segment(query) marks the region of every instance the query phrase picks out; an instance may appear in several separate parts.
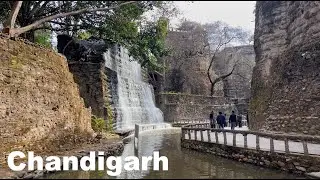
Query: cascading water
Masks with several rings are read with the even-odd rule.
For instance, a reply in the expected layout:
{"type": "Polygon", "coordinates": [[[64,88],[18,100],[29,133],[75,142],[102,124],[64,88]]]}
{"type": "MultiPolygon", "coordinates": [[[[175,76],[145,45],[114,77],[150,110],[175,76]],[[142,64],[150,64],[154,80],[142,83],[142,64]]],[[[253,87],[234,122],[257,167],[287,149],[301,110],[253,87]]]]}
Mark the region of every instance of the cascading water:
{"type": "Polygon", "coordinates": [[[116,130],[123,131],[134,129],[134,125],[137,124],[163,123],[163,116],[162,111],[155,106],[153,91],[153,87],[149,84],[143,81],[140,64],[135,61],[133,61],[130,58],[126,49],[120,46],[116,46],[104,53],[105,63],[106,67],[116,72],[117,74],[117,96],[118,98],[115,105],[114,105],[117,113],[116,118],[116,130]]]}

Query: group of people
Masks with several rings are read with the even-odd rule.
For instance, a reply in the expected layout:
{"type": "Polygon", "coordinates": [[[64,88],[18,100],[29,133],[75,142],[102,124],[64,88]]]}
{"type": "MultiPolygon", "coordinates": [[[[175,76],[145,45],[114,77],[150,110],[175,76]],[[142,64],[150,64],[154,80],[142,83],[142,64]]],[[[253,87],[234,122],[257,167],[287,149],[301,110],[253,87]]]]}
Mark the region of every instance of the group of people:
{"type": "MultiPolygon", "coordinates": [[[[226,115],[221,112],[220,111],[216,118],[214,118],[214,114],[213,110],[210,114],[210,124],[211,128],[216,128],[216,123],[218,126],[218,128],[223,129],[227,126],[226,115]]],[[[234,128],[238,125],[240,127],[242,127],[242,116],[237,116],[233,110],[232,113],[229,117],[229,122],[231,126],[231,129],[234,130],[234,128]]]]}

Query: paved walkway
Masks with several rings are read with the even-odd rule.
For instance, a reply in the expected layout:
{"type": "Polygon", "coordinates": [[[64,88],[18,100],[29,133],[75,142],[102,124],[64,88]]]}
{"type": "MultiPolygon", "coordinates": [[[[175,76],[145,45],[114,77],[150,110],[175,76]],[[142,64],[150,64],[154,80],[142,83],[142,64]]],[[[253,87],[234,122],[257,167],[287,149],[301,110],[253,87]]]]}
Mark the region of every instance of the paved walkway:
{"type": "MultiPolygon", "coordinates": [[[[293,153],[299,153],[303,154],[303,146],[301,142],[297,142],[289,141],[289,151],[293,153]]],[[[307,143],[308,145],[308,151],[310,155],[320,155],[320,144],[307,143]]],[[[264,151],[269,151],[270,149],[270,139],[268,138],[261,137],[259,138],[260,144],[260,149],[264,151]]],[[[274,151],[277,152],[284,153],[285,151],[285,145],[284,141],[278,140],[274,140],[274,151]]],[[[253,149],[257,148],[256,147],[256,136],[252,134],[248,134],[247,137],[247,142],[248,148],[253,149]]],[[[241,134],[237,134],[236,141],[236,146],[239,147],[244,147],[244,136],[241,134]]],[[[227,145],[233,146],[233,134],[228,132],[226,134],[227,141],[227,145]]],[[[218,133],[218,138],[219,144],[224,144],[223,133],[218,133]]],[[[203,131],[203,140],[208,143],[208,135],[206,131],[203,131]]],[[[215,132],[210,132],[210,134],[211,142],[215,143],[215,132]]],[[[201,132],[197,130],[197,140],[200,141],[201,139],[201,132]]],[[[245,126],[241,128],[236,127],[235,130],[247,130],[249,129],[245,126]]],[[[194,134],[195,133],[191,133],[191,139],[195,140],[194,134]]],[[[188,139],[188,134],[186,134],[184,138],[188,139]]],[[[225,129],[230,129],[230,127],[226,127],[225,129]]]]}

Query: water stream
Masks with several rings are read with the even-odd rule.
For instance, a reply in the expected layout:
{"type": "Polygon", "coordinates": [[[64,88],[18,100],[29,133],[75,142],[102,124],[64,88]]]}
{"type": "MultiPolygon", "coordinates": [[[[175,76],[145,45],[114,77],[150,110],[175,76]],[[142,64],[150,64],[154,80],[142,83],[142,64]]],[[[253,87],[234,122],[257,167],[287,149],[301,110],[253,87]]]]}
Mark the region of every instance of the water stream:
{"type": "Polygon", "coordinates": [[[117,92],[115,96],[117,98],[115,107],[117,113],[115,130],[122,131],[133,129],[135,124],[146,124],[163,123],[163,115],[160,109],[155,106],[153,90],[153,87],[149,84],[143,81],[140,64],[130,58],[128,54],[128,50],[120,46],[115,46],[109,49],[104,55],[106,67],[109,68],[117,73],[117,81],[116,86],[117,92]]]}
{"type": "Polygon", "coordinates": [[[68,172],[64,172],[53,174],[45,178],[59,179],[62,178],[77,178],[94,179],[98,178],[109,179],[156,179],[179,178],[199,179],[199,178],[222,179],[260,179],[264,178],[279,179],[293,179],[302,178],[280,171],[268,169],[223,158],[209,154],[181,148],[180,143],[180,133],[164,133],[162,130],[152,131],[152,136],[149,131],[141,133],[139,139],[139,147],[138,152],[134,150],[134,146],[133,141],[131,141],[125,145],[122,155],[123,159],[125,157],[134,155],[139,157],[144,156],[151,156],[154,151],[160,151],[160,156],[164,156],[168,157],[169,171],[161,171],[161,165],[160,167],[160,171],[156,171],[152,170],[152,163],[149,164],[149,171],[126,171],[122,168],[122,173],[116,177],[108,176],[106,171],[90,171],[86,172],[82,171],[68,172]]]}

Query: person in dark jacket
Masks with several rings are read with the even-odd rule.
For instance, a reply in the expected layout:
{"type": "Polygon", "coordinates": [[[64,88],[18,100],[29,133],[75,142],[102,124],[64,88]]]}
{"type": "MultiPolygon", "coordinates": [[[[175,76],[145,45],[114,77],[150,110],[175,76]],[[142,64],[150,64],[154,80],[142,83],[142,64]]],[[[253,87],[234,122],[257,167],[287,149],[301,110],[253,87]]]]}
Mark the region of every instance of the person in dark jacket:
{"type": "Polygon", "coordinates": [[[229,122],[231,126],[231,130],[235,130],[234,129],[236,126],[237,120],[237,116],[236,116],[234,111],[232,111],[232,113],[229,118],[229,122]]]}
{"type": "Polygon", "coordinates": [[[223,112],[219,112],[219,114],[216,119],[219,126],[219,128],[224,129],[224,124],[225,126],[226,122],[225,116],[221,113],[223,112]]]}
{"type": "Polygon", "coordinates": [[[242,126],[242,115],[239,115],[237,118],[238,124],[240,129],[242,126]]]}
{"type": "Polygon", "coordinates": [[[215,128],[215,122],[214,117],[214,113],[213,110],[210,114],[210,118],[209,116],[210,120],[210,124],[211,128],[215,128]]]}

